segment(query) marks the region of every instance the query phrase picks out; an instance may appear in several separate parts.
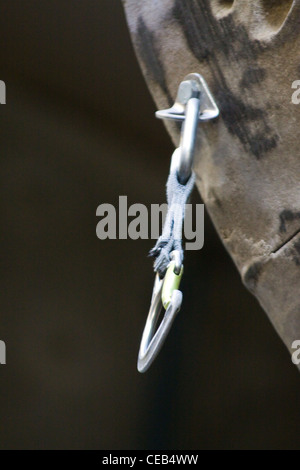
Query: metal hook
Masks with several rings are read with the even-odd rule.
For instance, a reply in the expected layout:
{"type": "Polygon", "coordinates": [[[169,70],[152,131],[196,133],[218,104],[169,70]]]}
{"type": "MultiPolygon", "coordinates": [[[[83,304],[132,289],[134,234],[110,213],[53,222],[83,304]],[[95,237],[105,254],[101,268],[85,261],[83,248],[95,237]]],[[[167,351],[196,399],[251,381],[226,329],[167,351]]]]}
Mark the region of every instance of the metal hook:
{"type": "Polygon", "coordinates": [[[184,122],[182,127],[180,149],[181,154],[178,165],[178,178],[181,184],[186,184],[191,174],[193,166],[194,156],[197,134],[197,128],[199,121],[206,121],[216,118],[219,114],[219,109],[213,98],[203,77],[199,74],[193,74],[188,75],[180,85],[175,103],[172,108],[156,112],[156,118],[180,121],[184,122]]]}
{"type": "Polygon", "coordinates": [[[178,264],[178,258],[175,251],[172,254],[173,259],[169,266],[164,279],[161,279],[157,273],[155,280],[150,308],[142,338],[138,359],[138,371],[142,373],[148,369],[160,351],[175,319],[177,314],[180,310],[183,297],[181,291],[178,290],[183,273],[183,266],[178,264]],[[163,319],[155,334],[155,329],[163,307],[166,309],[163,319]]]}
{"type": "Polygon", "coordinates": [[[187,103],[185,112],[186,118],[182,128],[181,139],[180,147],[181,153],[180,159],[178,167],[178,179],[181,184],[185,185],[190,178],[193,166],[194,156],[196,143],[197,133],[197,129],[199,121],[200,99],[196,98],[191,98],[187,103]]]}

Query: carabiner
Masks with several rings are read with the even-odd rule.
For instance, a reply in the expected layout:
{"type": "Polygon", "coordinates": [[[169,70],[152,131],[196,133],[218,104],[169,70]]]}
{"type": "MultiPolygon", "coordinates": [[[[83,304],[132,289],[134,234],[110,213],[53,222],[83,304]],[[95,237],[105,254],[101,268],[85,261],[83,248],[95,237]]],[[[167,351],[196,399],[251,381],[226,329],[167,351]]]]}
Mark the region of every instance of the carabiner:
{"type": "Polygon", "coordinates": [[[178,177],[181,184],[186,184],[192,172],[197,134],[197,129],[199,121],[207,121],[216,118],[219,114],[219,109],[204,79],[200,74],[194,73],[188,75],[180,84],[174,106],[168,109],[162,110],[156,112],[156,117],[162,119],[179,121],[183,122],[180,147],[180,156],[178,164],[178,177]]]}
{"type": "Polygon", "coordinates": [[[164,343],[174,321],[182,305],[182,292],[178,290],[183,273],[183,266],[178,266],[176,258],[170,263],[165,276],[162,280],[157,273],[155,280],[150,308],[143,334],[139,352],[137,368],[139,372],[143,373],[148,369],[158,354],[164,343]],[[162,320],[156,332],[155,329],[163,307],[166,310],[162,320]]]}

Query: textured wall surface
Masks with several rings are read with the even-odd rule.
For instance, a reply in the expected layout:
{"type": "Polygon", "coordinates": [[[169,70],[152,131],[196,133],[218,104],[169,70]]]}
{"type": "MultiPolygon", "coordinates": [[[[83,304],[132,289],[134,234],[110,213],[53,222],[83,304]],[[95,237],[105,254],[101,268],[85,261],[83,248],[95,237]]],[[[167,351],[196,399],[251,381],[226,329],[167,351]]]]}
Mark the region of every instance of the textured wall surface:
{"type": "MultiPolygon", "coordinates": [[[[199,131],[201,144],[198,149],[195,167],[200,192],[220,236],[238,268],[244,283],[258,299],[281,337],[292,352],[292,343],[300,338],[300,161],[299,139],[300,107],[292,103],[292,83],[300,77],[299,60],[300,31],[299,24],[300,2],[296,0],[257,0],[249,2],[244,0],[227,1],[219,0],[168,0],[157,2],[126,0],[124,4],[134,44],[150,89],[159,107],[165,107],[174,100],[179,82],[190,72],[202,73],[207,80],[219,106],[221,115],[217,122],[204,124],[199,131]]],[[[174,142],[178,143],[178,129],[168,126],[174,142]]]]}

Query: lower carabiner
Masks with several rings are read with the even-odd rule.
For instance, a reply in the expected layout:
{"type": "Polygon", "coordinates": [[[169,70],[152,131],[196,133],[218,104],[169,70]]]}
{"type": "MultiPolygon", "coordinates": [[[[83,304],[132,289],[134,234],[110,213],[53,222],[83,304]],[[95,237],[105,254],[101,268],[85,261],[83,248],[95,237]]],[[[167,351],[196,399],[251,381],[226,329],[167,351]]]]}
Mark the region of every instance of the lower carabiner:
{"type": "Polygon", "coordinates": [[[156,275],[150,308],[143,334],[139,352],[137,368],[139,372],[143,373],[148,369],[158,354],[162,347],[177,315],[180,310],[182,303],[182,292],[178,290],[183,271],[183,266],[178,275],[174,271],[175,264],[172,262],[169,267],[166,275],[164,279],[160,279],[159,275],[156,275]],[[164,299],[164,304],[167,307],[162,320],[156,332],[155,329],[163,308],[163,303],[162,296],[164,299]]]}

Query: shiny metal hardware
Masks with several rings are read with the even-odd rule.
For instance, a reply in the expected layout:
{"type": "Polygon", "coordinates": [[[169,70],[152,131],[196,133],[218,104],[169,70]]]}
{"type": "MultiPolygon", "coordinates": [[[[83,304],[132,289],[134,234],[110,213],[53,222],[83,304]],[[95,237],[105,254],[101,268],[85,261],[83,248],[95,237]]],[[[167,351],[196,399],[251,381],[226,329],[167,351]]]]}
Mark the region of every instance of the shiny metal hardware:
{"type": "MultiPolygon", "coordinates": [[[[182,122],[181,140],[179,148],[173,154],[171,165],[171,172],[177,170],[178,180],[183,186],[187,183],[192,173],[198,126],[199,121],[207,121],[218,117],[219,110],[203,77],[198,74],[189,74],[180,85],[175,103],[172,108],[156,112],[156,116],[161,119],[173,120],[182,122]]],[[[180,251],[172,251],[171,260],[163,280],[157,274],[154,285],[151,304],[143,334],[138,359],[138,372],[145,372],[150,366],[158,354],[181,307],[183,295],[178,289],[183,275],[182,257],[180,251]],[[164,307],[165,311],[162,321],[157,329],[157,324],[164,307]]]]}
{"type": "Polygon", "coordinates": [[[187,76],[180,85],[175,103],[172,108],[156,112],[156,117],[160,119],[182,121],[183,123],[181,135],[180,152],[181,153],[178,164],[178,178],[181,184],[186,184],[192,172],[194,157],[197,135],[197,129],[199,121],[207,121],[215,118],[219,116],[219,109],[203,77],[199,74],[194,73],[187,76]]]}
{"type": "Polygon", "coordinates": [[[172,259],[165,276],[162,280],[157,273],[155,280],[150,308],[143,334],[138,359],[138,371],[142,373],[147,371],[158,354],[161,349],[175,319],[181,307],[183,297],[181,291],[178,290],[183,273],[183,266],[179,263],[175,251],[172,254],[172,259]],[[163,308],[166,310],[162,320],[156,332],[155,331],[157,324],[163,308]],[[178,275],[175,271],[179,270],[178,275]]]}

